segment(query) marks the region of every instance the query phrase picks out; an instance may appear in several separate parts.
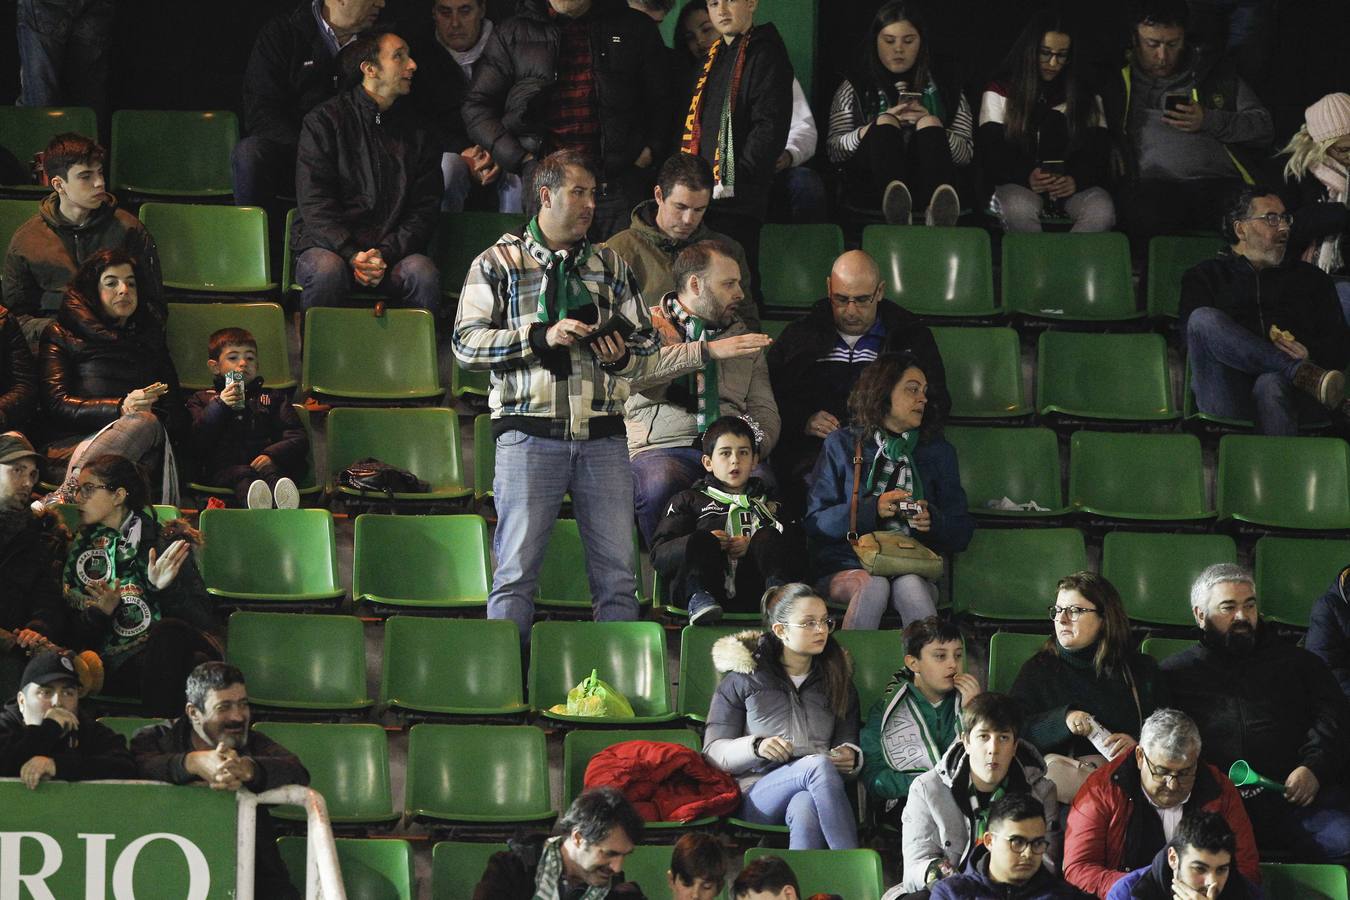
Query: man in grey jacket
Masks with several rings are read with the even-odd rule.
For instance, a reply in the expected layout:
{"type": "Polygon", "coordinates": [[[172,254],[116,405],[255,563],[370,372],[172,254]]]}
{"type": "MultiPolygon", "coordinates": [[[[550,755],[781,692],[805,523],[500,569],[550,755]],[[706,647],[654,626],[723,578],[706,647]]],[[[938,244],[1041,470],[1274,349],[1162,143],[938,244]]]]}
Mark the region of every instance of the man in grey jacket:
{"type": "MultiPolygon", "coordinates": [[[[763,351],[771,344],[767,335],[749,332],[736,310],[745,297],[740,268],[730,246],[710,239],[689,246],[676,259],[673,272],[677,290],[664,296],[649,312],[661,347],[657,367],[646,377],[634,379],[625,406],[625,422],[634,480],[634,501],[639,528],[648,546],[660,520],[675,493],[688,488],[703,475],[701,435],[721,415],[735,415],[747,420],[756,434],[760,460],[765,459],[779,436],[780,421],[763,351]]],[[[753,474],[772,485],[771,469],[762,463],[753,474]]]]}

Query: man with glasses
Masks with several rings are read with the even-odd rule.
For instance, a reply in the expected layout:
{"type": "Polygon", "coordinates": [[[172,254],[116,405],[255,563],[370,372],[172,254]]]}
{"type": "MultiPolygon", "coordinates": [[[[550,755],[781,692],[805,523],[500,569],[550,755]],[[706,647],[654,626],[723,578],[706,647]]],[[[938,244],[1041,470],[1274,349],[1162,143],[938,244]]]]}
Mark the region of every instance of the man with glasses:
{"type": "Polygon", "coordinates": [[[1344,318],[1332,278],[1313,264],[1286,257],[1291,219],[1276,191],[1257,185],[1236,191],[1222,223],[1231,252],[1200,263],[1185,273],[1182,280],[1178,322],[1186,340],[1196,406],[1203,414],[1255,421],[1260,434],[1296,436],[1300,421],[1319,421],[1329,409],[1343,415],[1344,369],[1350,362],[1350,327],[1344,318]]]}
{"type": "Polygon", "coordinates": [[[769,373],[782,424],[780,442],[773,459],[785,506],[798,513],[804,512],[808,478],[826,437],[847,422],[847,399],[862,370],[883,353],[912,352],[921,362],[928,381],[928,405],[944,417],[951,406],[941,355],[930,330],[919,322],[918,317],[883,297],[885,286],[875,260],[863,250],[852,250],[837,257],[826,280],[827,296],[817,302],[806,316],[788,325],[768,353],[769,373]]]}
{"type": "Polygon", "coordinates": [[[1191,587],[1191,610],[1202,632],[1199,644],[1161,662],[1174,703],[1193,718],[1204,741],[1206,759],[1226,771],[1235,760],[1244,759],[1254,771],[1280,785],[1273,789],[1255,785],[1239,789],[1261,848],[1290,850],[1296,861],[1343,863],[1350,859],[1350,800],[1344,787],[1345,758],[1350,747],[1346,701],[1328,667],[1311,652],[1280,639],[1273,628],[1261,623],[1252,574],[1233,563],[1208,566],[1191,587]]]}
{"type": "Polygon", "coordinates": [[[994,801],[989,807],[987,828],[979,842],[988,853],[973,855],[963,872],[938,882],[932,890],[931,900],[980,900],[993,897],[1006,897],[1021,900],[1070,900],[1084,896],[1044,866],[1044,856],[1050,845],[1042,801],[1027,793],[1009,793],[994,801]]]}
{"type": "Polygon", "coordinates": [[[1157,710],[1144,721],[1138,746],[1091,774],[1075,797],[1067,819],[1064,854],[1064,873],[1068,882],[1103,899],[1127,872],[1148,866],[1175,834],[1183,816],[1203,810],[1220,814],[1236,837],[1235,865],[1246,877],[1259,881],[1259,858],[1251,824],[1237,790],[1225,774],[1211,764],[1200,762],[1202,743],[1196,723],[1182,711],[1166,708],[1157,710]]]}
{"type": "Polygon", "coordinates": [[[1132,50],[1113,89],[1104,92],[1108,123],[1119,139],[1115,142],[1122,151],[1125,180],[1118,198],[1128,232],[1142,253],[1149,236],[1214,227],[1223,197],[1233,186],[1252,182],[1264,162],[1273,133],[1272,118],[1253,90],[1211,48],[1187,46],[1186,33],[1188,10],[1186,0],[1147,0],[1140,4],[1131,30],[1132,50]]]}

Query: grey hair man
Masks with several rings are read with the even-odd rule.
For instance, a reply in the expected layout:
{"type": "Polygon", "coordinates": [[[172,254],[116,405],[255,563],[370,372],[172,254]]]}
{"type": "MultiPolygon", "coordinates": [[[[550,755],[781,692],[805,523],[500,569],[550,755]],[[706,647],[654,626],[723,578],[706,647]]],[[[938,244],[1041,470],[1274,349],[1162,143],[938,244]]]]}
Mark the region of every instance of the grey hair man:
{"type": "Polygon", "coordinates": [[[1224,770],[1241,758],[1257,772],[1283,785],[1283,792],[1262,789],[1246,790],[1243,798],[1261,848],[1288,848],[1299,861],[1330,862],[1350,858],[1350,807],[1341,788],[1344,756],[1350,747],[1350,710],[1326,664],[1309,651],[1280,639],[1273,629],[1262,626],[1252,573],[1239,566],[1226,563],[1209,566],[1194,581],[1190,600],[1195,621],[1202,631],[1198,645],[1164,660],[1161,667],[1167,679],[1173,703],[1194,718],[1205,745],[1205,757],[1224,770]]]}

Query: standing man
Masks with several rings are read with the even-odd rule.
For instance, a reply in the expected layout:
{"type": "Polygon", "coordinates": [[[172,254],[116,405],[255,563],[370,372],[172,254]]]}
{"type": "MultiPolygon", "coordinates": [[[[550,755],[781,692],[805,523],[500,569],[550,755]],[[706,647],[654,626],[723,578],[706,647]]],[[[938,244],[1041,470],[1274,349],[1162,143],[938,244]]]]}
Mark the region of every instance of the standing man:
{"type": "MultiPolygon", "coordinates": [[[[748,332],[738,313],[746,295],[731,247],[708,239],[685,248],[676,260],[673,275],[679,288],[664,295],[651,310],[652,324],[661,346],[660,369],[649,379],[635,380],[625,407],[628,446],[632,459],[636,515],[641,535],[648,546],[673,496],[691,486],[704,475],[701,435],[723,414],[743,418],[755,434],[754,447],[760,459],[767,458],[779,435],[779,419],[763,351],[771,344],[768,335],[748,332]]],[[[772,475],[762,464],[754,475],[771,483],[772,475]]]]}
{"type": "Polygon", "coordinates": [[[580,151],[560,151],[543,159],[533,176],[539,210],[520,234],[505,234],[471,264],[459,301],[453,340],[455,357],[467,370],[490,371],[496,461],[494,495],[499,519],[493,540],[497,566],[488,603],[488,618],[510,619],[518,625],[523,644],[529,641],[539,569],[564,495],[570,491],[583,543],[596,620],[637,619],[632,538],[633,487],[623,417],[630,379],[644,377],[656,369],[658,346],[639,290],[626,264],[612,249],[593,247],[586,238],[596,210],[597,179],[580,151]]]}
{"type": "MultiPolygon", "coordinates": [[[[470,141],[486,150],[505,171],[520,174],[525,185],[533,184],[532,171],[539,159],[557,150],[574,150],[590,158],[597,169],[598,192],[591,237],[603,241],[623,227],[634,205],[650,191],[652,165],[666,155],[671,114],[670,75],[666,62],[668,51],[652,18],[628,6],[626,0],[521,0],[516,16],[498,26],[479,64],[462,108],[470,141]]],[[[537,210],[538,195],[528,188],[524,212],[531,217],[537,210]]]]}
{"type": "Polygon", "coordinates": [[[1257,786],[1240,788],[1260,848],[1291,849],[1297,861],[1344,863],[1350,859],[1350,805],[1343,784],[1348,741],[1346,702],[1327,666],[1311,652],[1281,640],[1271,628],[1261,623],[1252,575],[1238,565],[1225,563],[1207,567],[1193,583],[1190,596],[1193,615],[1203,632],[1199,644],[1163,661],[1162,667],[1175,704],[1194,718],[1203,740],[1206,758],[1226,772],[1235,760],[1244,759],[1258,773],[1283,785],[1283,792],[1257,786]]]}
{"type": "Polygon", "coordinates": [[[235,204],[263,206],[276,211],[278,197],[294,193],[295,163],[302,121],[314,107],[338,93],[340,81],[338,53],[374,23],[386,0],[315,0],[298,4],[293,10],[269,20],[258,33],[244,74],[243,91],[244,126],[248,134],[237,143],[231,156],[235,204]]]}
{"type": "Polygon", "coordinates": [[[303,121],[296,172],[298,208],[294,226],[296,272],[303,308],[341,305],[354,287],[374,290],[396,303],[439,313],[441,298],[439,272],[426,253],[441,195],[439,153],[408,102],[400,102],[409,92],[417,67],[404,40],[390,31],[365,33],[343,51],[343,66],[352,88],[316,107],[303,121]]]}
{"type": "Polygon", "coordinates": [[[20,87],[19,105],[26,107],[88,106],[93,108],[99,117],[100,130],[107,127],[108,108],[107,87],[111,57],[112,29],[116,7],[115,0],[70,0],[54,3],[43,0],[18,0],[16,30],[19,57],[20,87]]]}

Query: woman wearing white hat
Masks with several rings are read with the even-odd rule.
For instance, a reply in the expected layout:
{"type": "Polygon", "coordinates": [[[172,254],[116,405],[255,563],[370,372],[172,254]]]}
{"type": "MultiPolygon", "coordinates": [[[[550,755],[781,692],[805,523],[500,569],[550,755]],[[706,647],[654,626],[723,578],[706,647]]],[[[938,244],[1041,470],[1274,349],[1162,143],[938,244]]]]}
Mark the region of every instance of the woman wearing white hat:
{"type": "Polygon", "coordinates": [[[1350,93],[1333,93],[1323,97],[1305,110],[1305,123],[1282,151],[1289,156],[1283,171],[1291,186],[1288,208],[1295,214],[1288,250],[1333,276],[1346,318],[1350,322],[1350,93]]]}

